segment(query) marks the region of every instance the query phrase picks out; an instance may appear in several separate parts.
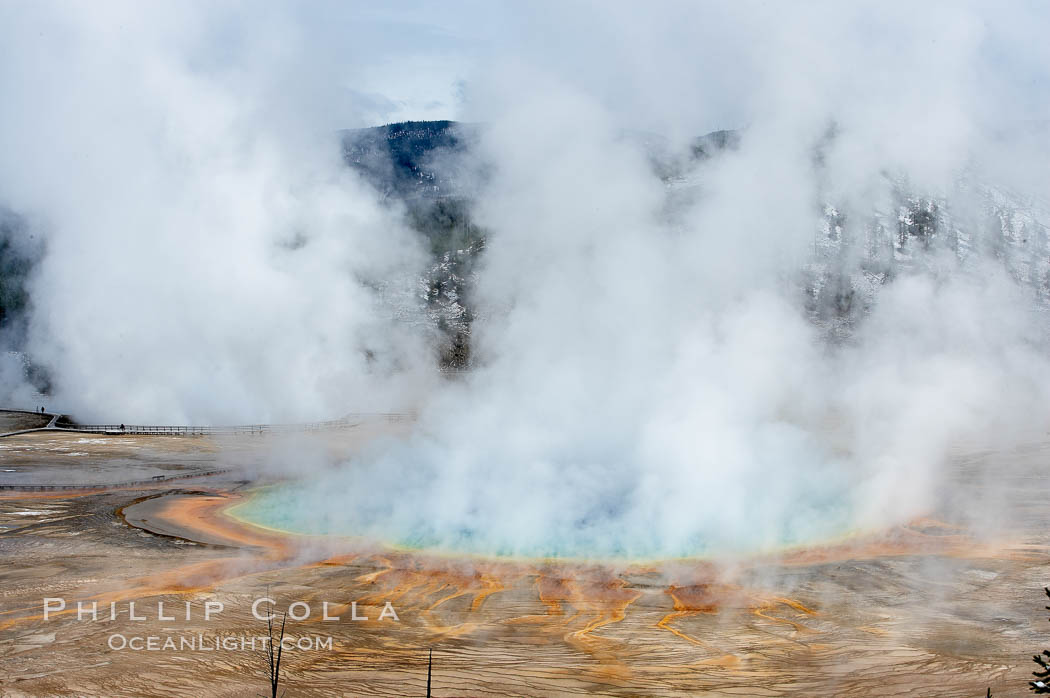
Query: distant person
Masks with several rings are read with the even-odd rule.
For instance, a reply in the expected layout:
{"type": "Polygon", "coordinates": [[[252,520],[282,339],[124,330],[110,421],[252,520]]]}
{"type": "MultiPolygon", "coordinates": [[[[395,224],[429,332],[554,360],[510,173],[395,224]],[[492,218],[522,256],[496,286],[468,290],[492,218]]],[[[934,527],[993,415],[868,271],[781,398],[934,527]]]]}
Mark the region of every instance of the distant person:
{"type": "Polygon", "coordinates": [[[124,432],[125,430],[125,426],[122,422],[122,424],[120,424],[120,428],[121,432],[124,432]]]}

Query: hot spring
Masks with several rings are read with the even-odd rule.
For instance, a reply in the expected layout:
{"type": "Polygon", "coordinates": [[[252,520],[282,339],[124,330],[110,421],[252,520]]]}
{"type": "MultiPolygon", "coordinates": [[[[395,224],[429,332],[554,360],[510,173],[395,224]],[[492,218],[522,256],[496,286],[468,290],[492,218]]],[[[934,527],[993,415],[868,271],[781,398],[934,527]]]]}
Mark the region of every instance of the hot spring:
{"type": "Polygon", "coordinates": [[[583,492],[579,498],[557,496],[539,488],[519,491],[516,502],[477,503],[485,495],[464,490],[458,498],[448,498],[436,491],[425,497],[413,489],[356,489],[342,476],[279,484],[259,490],[229,512],[243,522],[296,534],[350,538],[410,549],[483,556],[568,559],[651,560],[708,556],[715,554],[753,554],[841,539],[857,530],[848,492],[832,479],[811,488],[801,497],[775,493],[758,480],[747,500],[735,500],[730,493],[715,505],[705,493],[697,493],[695,507],[683,507],[676,502],[637,502],[637,491],[594,497],[594,492],[583,492]]]}

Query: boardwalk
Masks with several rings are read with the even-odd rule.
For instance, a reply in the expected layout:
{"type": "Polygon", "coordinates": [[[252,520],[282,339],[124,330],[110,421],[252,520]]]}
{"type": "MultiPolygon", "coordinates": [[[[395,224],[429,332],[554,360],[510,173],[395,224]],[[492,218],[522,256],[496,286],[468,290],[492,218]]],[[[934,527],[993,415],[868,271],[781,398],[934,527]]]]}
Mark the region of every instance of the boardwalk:
{"type": "Polygon", "coordinates": [[[366,421],[384,420],[393,422],[410,421],[416,417],[413,412],[354,413],[332,420],[304,423],[282,424],[262,424],[215,426],[195,425],[82,424],[75,422],[65,415],[38,413],[19,410],[0,410],[0,437],[10,436],[37,431],[57,431],[79,433],[114,435],[181,436],[232,435],[253,435],[333,430],[354,427],[366,421]],[[9,431],[7,425],[16,426],[9,431]]]}

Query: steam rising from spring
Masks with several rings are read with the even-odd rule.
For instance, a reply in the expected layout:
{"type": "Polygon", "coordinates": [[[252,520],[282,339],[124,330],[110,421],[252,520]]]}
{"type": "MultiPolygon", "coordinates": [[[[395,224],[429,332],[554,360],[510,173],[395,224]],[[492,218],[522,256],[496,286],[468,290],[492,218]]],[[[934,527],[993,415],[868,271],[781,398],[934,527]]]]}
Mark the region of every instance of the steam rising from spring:
{"type": "MultiPolygon", "coordinates": [[[[517,555],[649,557],[774,548],[902,521],[938,504],[936,487],[948,448],[955,440],[980,434],[1007,434],[1042,424],[1047,373],[1037,288],[1022,282],[978,250],[985,243],[975,222],[943,218],[962,227],[957,240],[915,238],[871,215],[834,233],[860,246],[882,244],[892,251],[886,261],[863,255],[850,260],[847,241],[830,239],[821,219],[850,220],[821,211],[811,153],[765,151],[759,133],[746,133],[740,149],[703,166],[701,193],[668,217],[665,188],[613,130],[594,132],[601,115],[593,113],[565,144],[567,123],[503,143],[533,156],[501,151],[496,128],[488,141],[502,166],[482,207],[492,233],[482,291],[492,310],[476,335],[482,363],[468,378],[428,402],[415,437],[313,482],[262,496],[252,516],[295,530],[364,535],[420,546],[517,555]],[[844,276],[860,312],[823,315],[812,304],[815,283],[832,284],[844,276]],[[569,180],[596,182],[586,197],[564,197],[569,180]]],[[[896,183],[885,178],[888,200],[896,183]]]]}

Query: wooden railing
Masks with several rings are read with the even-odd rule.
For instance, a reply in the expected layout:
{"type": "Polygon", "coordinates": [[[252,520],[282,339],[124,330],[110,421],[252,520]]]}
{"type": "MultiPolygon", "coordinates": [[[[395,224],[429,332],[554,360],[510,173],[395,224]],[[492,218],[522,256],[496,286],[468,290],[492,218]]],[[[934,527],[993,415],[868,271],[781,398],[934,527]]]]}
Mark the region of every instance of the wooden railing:
{"type": "Polygon", "coordinates": [[[400,413],[356,413],[334,420],[296,424],[265,424],[222,426],[133,425],[129,424],[94,424],[60,423],[55,426],[60,430],[72,432],[117,435],[146,435],[193,436],[285,433],[332,430],[353,427],[367,421],[380,419],[393,422],[409,421],[415,418],[415,414],[408,412],[400,413]]]}

